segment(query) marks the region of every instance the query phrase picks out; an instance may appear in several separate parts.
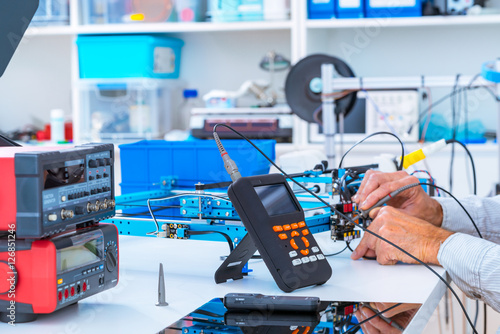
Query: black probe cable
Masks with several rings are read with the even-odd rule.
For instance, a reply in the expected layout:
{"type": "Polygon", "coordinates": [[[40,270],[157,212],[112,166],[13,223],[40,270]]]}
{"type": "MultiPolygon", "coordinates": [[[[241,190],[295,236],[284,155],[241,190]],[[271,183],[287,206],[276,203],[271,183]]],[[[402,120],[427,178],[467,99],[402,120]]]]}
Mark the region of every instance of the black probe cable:
{"type": "Polygon", "coordinates": [[[446,140],[446,144],[456,143],[463,147],[470,159],[471,164],[472,168],[473,178],[473,192],[475,196],[477,193],[477,186],[476,171],[474,161],[470,151],[469,150],[465,144],[458,140],[454,139],[448,139],[450,140],[446,140]]]}
{"type": "Polygon", "coordinates": [[[398,140],[400,144],[402,149],[401,160],[399,165],[398,170],[402,170],[403,169],[404,157],[405,154],[404,149],[404,145],[400,138],[394,134],[390,132],[382,131],[378,132],[376,132],[369,135],[362,139],[357,142],[346,151],[342,157],[339,163],[339,170],[342,166],[342,164],[345,157],[348,153],[358,145],[370,138],[377,135],[389,135],[394,137],[398,140]]]}
{"type": "Polygon", "coordinates": [[[360,322],[353,327],[344,332],[344,334],[346,334],[350,332],[351,331],[355,330],[357,331],[361,325],[383,314],[384,313],[389,311],[401,305],[402,305],[402,303],[398,303],[384,310],[380,311],[372,316],[360,322]]]}
{"type": "MultiPolygon", "coordinates": [[[[324,204],[330,207],[330,209],[343,218],[354,224],[367,233],[371,234],[394,247],[425,267],[437,276],[448,288],[452,292],[460,306],[474,333],[478,334],[478,333],[467,313],[465,308],[457,294],[447,281],[442,277],[432,268],[430,266],[392,242],[357,223],[352,219],[348,217],[331,205],[315,194],[310,191],[310,194],[324,204]]],[[[288,174],[285,172],[278,166],[261,150],[249,139],[247,137],[231,127],[225,124],[216,124],[213,129],[214,134],[218,126],[226,127],[247,141],[260,153],[276,168],[285,176],[289,178],[288,174]]],[[[289,179],[303,189],[309,192],[305,186],[293,179],[289,179]]]]}
{"type": "MultiPolygon", "coordinates": [[[[451,139],[446,141],[447,144],[452,143],[456,143],[463,147],[469,157],[471,164],[472,168],[473,180],[473,192],[475,196],[477,193],[477,185],[476,172],[475,167],[474,160],[471,153],[465,144],[455,139],[451,139]]],[[[474,319],[474,326],[477,324],[479,304],[479,300],[476,300],[476,313],[474,319]]],[[[484,327],[484,331],[486,334],[486,320],[487,308],[486,304],[483,304],[484,308],[484,321],[485,325],[484,327]]],[[[480,234],[481,238],[483,237],[480,234]]]]}

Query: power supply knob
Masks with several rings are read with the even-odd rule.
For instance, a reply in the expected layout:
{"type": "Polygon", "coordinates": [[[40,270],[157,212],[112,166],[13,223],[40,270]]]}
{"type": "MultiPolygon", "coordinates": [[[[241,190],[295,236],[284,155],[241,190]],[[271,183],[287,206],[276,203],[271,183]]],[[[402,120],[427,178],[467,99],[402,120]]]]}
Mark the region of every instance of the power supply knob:
{"type": "Polygon", "coordinates": [[[94,168],[98,167],[98,162],[95,160],[92,159],[88,161],[88,165],[90,168],[94,168]]]}
{"type": "Polygon", "coordinates": [[[112,273],[115,269],[117,267],[118,259],[117,260],[116,246],[112,245],[108,245],[105,250],[106,256],[106,268],[108,272],[112,273]]]}
{"type": "Polygon", "coordinates": [[[0,261],[0,295],[8,293],[10,290],[14,290],[17,284],[17,272],[14,266],[12,264],[12,268],[6,261],[0,261]]]}

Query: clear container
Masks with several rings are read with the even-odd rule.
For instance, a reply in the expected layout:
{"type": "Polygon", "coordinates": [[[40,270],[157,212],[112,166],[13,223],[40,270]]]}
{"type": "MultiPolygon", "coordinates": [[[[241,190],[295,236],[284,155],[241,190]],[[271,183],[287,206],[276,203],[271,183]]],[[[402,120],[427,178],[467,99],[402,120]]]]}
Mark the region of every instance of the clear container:
{"type": "Polygon", "coordinates": [[[240,21],[241,19],[239,11],[240,0],[227,0],[223,1],[219,0],[208,0],[208,5],[207,18],[213,22],[229,22],[240,21]]]}
{"type": "Polygon", "coordinates": [[[177,21],[182,22],[198,22],[205,21],[206,1],[198,0],[176,0],[175,4],[177,16],[177,21]]]}
{"type": "Polygon", "coordinates": [[[131,140],[161,138],[172,126],[172,113],[182,100],[182,91],[180,83],[175,80],[149,79],[101,79],[89,80],[81,80],[79,85],[81,102],[81,140],[85,141],[108,142],[125,142],[131,140]]]}
{"type": "Polygon", "coordinates": [[[173,10],[173,0],[151,0],[147,1],[135,0],[84,0],[80,2],[82,7],[82,24],[105,24],[128,23],[155,22],[164,22],[168,20],[173,10]]]}
{"type": "Polygon", "coordinates": [[[39,26],[50,25],[69,25],[69,0],[39,0],[39,6],[31,22],[31,25],[39,26]]]}

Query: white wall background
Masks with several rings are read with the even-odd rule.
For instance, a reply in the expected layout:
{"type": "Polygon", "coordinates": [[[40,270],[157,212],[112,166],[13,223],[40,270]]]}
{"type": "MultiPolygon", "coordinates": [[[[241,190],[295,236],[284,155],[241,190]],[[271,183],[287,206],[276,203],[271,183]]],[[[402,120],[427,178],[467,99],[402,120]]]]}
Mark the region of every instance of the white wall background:
{"type": "Polygon", "coordinates": [[[70,54],[72,37],[66,36],[27,36],[21,43],[0,81],[0,131],[11,131],[22,128],[27,125],[32,124],[40,126],[50,121],[50,110],[56,108],[62,108],[67,115],[71,114],[70,102],[71,98],[71,77],[70,54]]]}

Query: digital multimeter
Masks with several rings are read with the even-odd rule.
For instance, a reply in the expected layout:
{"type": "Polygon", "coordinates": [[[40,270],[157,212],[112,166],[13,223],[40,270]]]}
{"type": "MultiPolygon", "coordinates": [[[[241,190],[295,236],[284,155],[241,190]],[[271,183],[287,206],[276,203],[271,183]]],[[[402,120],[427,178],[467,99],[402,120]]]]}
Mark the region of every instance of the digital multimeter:
{"type": "Polygon", "coordinates": [[[231,184],[228,190],[228,195],[256,247],[280,289],[286,292],[290,292],[303,287],[325,283],[331,276],[332,270],[325,257],[305,223],[304,212],[283,175],[279,174],[270,174],[240,178],[231,184]]]}

